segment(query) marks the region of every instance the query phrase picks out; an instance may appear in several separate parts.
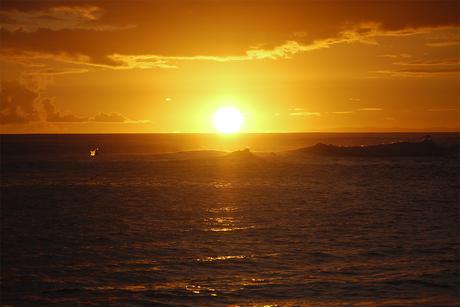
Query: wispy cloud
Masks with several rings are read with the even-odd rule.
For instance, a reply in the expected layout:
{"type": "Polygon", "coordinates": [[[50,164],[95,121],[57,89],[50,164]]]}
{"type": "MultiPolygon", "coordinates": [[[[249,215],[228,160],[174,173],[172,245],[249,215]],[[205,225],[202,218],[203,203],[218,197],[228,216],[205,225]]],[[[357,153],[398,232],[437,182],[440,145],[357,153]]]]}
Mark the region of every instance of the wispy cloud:
{"type": "Polygon", "coordinates": [[[365,107],[367,108],[361,108],[357,110],[359,111],[381,111],[384,109],[377,107],[365,107]]]}
{"type": "MultiPolygon", "coordinates": [[[[122,54],[114,54],[107,56],[110,60],[118,64],[106,66],[109,68],[120,69],[133,69],[137,68],[141,69],[156,68],[175,68],[179,67],[179,62],[184,61],[203,61],[226,62],[232,62],[258,60],[271,60],[290,59],[299,54],[311,51],[328,48],[338,44],[351,43],[377,44],[375,38],[381,36],[408,36],[423,33],[430,33],[434,28],[411,28],[396,30],[384,30],[381,24],[377,23],[361,23],[342,30],[336,37],[321,39],[308,43],[303,43],[299,41],[289,40],[282,44],[269,49],[257,47],[251,47],[242,55],[217,56],[211,55],[179,56],[167,56],[151,54],[132,55],[122,54]]],[[[398,56],[402,58],[408,58],[412,56],[408,54],[399,54],[398,56]]]]}
{"type": "Polygon", "coordinates": [[[33,75],[42,75],[47,76],[45,75],[51,76],[58,75],[75,74],[79,74],[88,72],[90,70],[83,68],[42,68],[44,69],[39,69],[27,72],[26,73],[26,74],[33,75]]]}
{"type": "Polygon", "coordinates": [[[164,68],[177,68],[177,62],[182,61],[205,61],[228,62],[237,61],[290,59],[297,54],[327,48],[337,44],[358,42],[369,44],[376,44],[372,40],[373,37],[380,35],[410,35],[418,32],[415,30],[407,30],[400,32],[392,31],[394,32],[383,31],[378,23],[363,23],[341,31],[338,36],[324,39],[316,40],[310,43],[302,43],[298,41],[291,40],[287,41],[282,44],[269,49],[257,47],[252,47],[247,50],[244,55],[224,56],[201,55],[199,56],[163,56],[151,54],[137,55],[113,54],[108,56],[109,59],[119,64],[116,68],[126,69],[139,68],[151,68],[155,67],[164,68]]]}
{"type": "Polygon", "coordinates": [[[317,117],[321,116],[321,113],[317,112],[291,112],[293,113],[289,113],[289,115],[294,116],[317,116],[317,117]]]}
{"type": "Polygon", "coordinates": [[[98,21],[103,14],[103,11],[100,7],[92,5],[81,6],[77,5],[73,6],[60,5],[41,10],[30,10],[26,11],[14,10],[0,10],[0,26],[10,31],[15,31],[34,32],[40,29],[49,29],[55,31],[65,29],[80,29],[100,31],[112,30],[116,29],[132,27],[132,25],[124,26],[119,26],[103,24],[98,21]]]}
{"type": "MultiPolygon", "coordinates": [[[[255,60],[271,60],[290,59],[299,54],[317,50],[329,48],[337,44],[350,43],[377,44],[374,38],[385,36],[408,36],[423,33],[429,33],[437,29],[429,28],[411,28],[396,30],[384,30],[380,23],[360,23],[347,28],[338,33],[336,37],[315,40],[309,43],[304,43],[299,41],[291,40],[286,41],[282,44],[269,49],[257,47],[251,47],[242,55],[217,56],[211,55],[179,56],[169,56],[150,54],[131,55],[127,54],[114,54],[107,56],[110,60],[118,64],[106,66],[109,68],[120,69],[131,69],[138,68],[142,69],[151,68],[175,68],[179,67],[179,62],[184,61],[203,61],[226,62],[248,61],[255,60]]],[[[411,56],[407,54],[400,54],[399,57],[406,58],[411,56]]]]}
{"type": "Polygon", "coordinates": [[[442,67],[440,68],[421,68],[407,69],[391,70],[387,70],[372,71],[370,72],[383,75],[387,75],[393,77],[434,77],[439,76],[456,75],[460,73],[460,67],[442,67]]]}
{"type": "Polygon", "coordinates": [[[185,61],[200,61],[223,62],[232,62],[256,60],[268,60],[288,59],[298,53],[327,47],[328,42],[317,42],[311,45],[302,45],[301,43],[294,41],[288,41],[283,44],[270,49],[266,49],[252,48],[246,51],[245,55],[223,56],[202,55],[192,56],[163,56],[151,54],[137,55],[115,54],[107,56],[108,58],[119,65],[107,66],[116,69],[132,69],[136,68],[140,69],[157,68],[178,68],[178,62],[185,61]]]}
{"type": "Polygon", "coordinates": [[[91,121],[100,122],[124,122],[128,119],[119,113],[113,112],[111,113],[100,113],[90,119],[91,121]]]}
{"type": "Polygon", "coordinates": [[[359,27],[355,29],[341,31],[338,37],[316,40],[311,43],[305,44],[294,40],[287,41],[282,44],[270,49],[256,47],[252,47],[247,50],[244,55],[224,56],[201,55],[197,56],[163,56],[151,54],[138,55],[112,54],[107,57],[120,65],[112,66],[116,69],[129,69],[138,68],[142,69],[149,68],[178,68],[177,63],[181,61],[204,61],[227,62],[259,60],[269,60],[290,59],[297,54],[320,49],[329,48],[334,45],[342,43],[351,43],[355,42],[370,43],[368,38],[379,31],[371,31],[364,25],[370,32],[362,32],[362,28],[359,27]]]}
{"type": "Polygon", "coordinates": [[[442,41],[426,43],[425,45],[429,47],[439,48],[446,47],[456,46],[460,45],[460,40],[452,40],[448,41],[442,41]]]}
{"type": "Polygon", "coordinates": [[[333,111],[335,112],[331,112],[329,113],[336,114],[351,114],[355,112],[353,111],[333,111]]]}
{"type": "MultiPolygon", "coordinates": [[[[2,47],[54,54],[61,52],[84,54],[88,59],[79,63],[83,65],[90,65],[95,69],[126,69],[173,68],[180,67],[180,61],[214,61],[219,62],[290,59],[297,55],[346,43],[379,44],[381,37],[403,37],[459,29],[458,4],[455,0],[443,1],[443,5],[430,1],[406,1],[402,4],[397,1],[378,1],[370,5],[362,5],[358,11],[347,1],[336,0],[314,3],[310,1],[270,1],[249,6],[240,1],[185,1],[179,5],[174,1],[136,1],[128,6],[122,1],[61,0],[45,1],[25,1],[3,0],[0,10],[0,25],[2,33],[2,47]],[[316,18],[327,14],[335,9],[334,18],[316,18]],[[395,15],[396,9],[401,13],[395,15]]],[[[435,36],[439,41],[426,43],[441,46],[450,38],[435,36]]]]}
{"type": "Polygon", "coordinates": [[[433,109],[429,109],[426,111],[433,112],[443,112],[458,111],[458,109],[456,108],[431,108],[433,109]]]}
{"type": "Polygon", "coordinates": [[[401,77],[432,77],[458,74],[460,71],[460,58],[456,57],[447,58],[421,59],[400,59],[399,57],[395,57],[401,60],[392,63],[394,68],[380,70],[370,71],[372,73],[378,74],[382,76],[401,77]]]}
{"type": "Polygon", "coordinates": [[[37,62],[44,60],[61,62],[68,63],[80,64],[91,61],[90,57],[82,54],[76,53],[61,52],[57,53],[45,52],[40,51],[20,50],[12,48],[0,48],[0,59],[9,61],[13,62],[27,66],[42,66],[43,64],[37,62]]]}
{"type": "MultiPolygon", "coordinates": [[[[336,30],[325,35],[307,41],[304,36],[294,36],[287,32],[285,37],[295,38],[279,42],[270,48],[264,48],[259,45],[252,45],[242,46],[240,53],[225,55],[215,54],[211,51],[208,53],[188,55],[168,55],[168,52],[146,53],[126,52],[132,49],[120,44],[110,44],[111,48],[103,46],[99,49],[88,45],[84,48],[78,45],[68,48],[64,45],[56,49],[56,45],[51,48],[48,43],[40,48],[28,44],[27,40],[30,36],[24,35],[19,38],[15,36],[21,34],[11,31],[36,31],[42,27],[53,30],[42,34],[46,36],[52,34],[61,36],[51,36],[61,38],[64,32],[57,30],[70,29],[83,29],[85,33],[112,29],[120,29],[124,27],[105,25],[101,24],[101,17],[104,10],[97,6],[58,6],[38,11],[0,11],[4,18],[0,23],[7,33],[0,58],[5,61],[13,61],[30,67],[40,65],[47,65],[45,61],[50,61],[82,65],[95,69],[150,69],[154,68],[171,69],[180,67],[181,63],[189,61],[232,62],[267,60],[281,60],[290,59],[298,55],[312,51],[329,48],[339,44],[359,43],[364,44],[378,44],[378,37],[404,37],[424,33],[430,33],[444,29],[457,29],[455,25],[431,27],[424,26],[389,29],[381,22],[360,22],[338,26],[336,30]],[[42,16],[46,16],[54,22],[42,21],[42,16]],[[18,42],[29,47],[17,49],[18,42]]],[[[409,58],[408,54],[385,54],[381,57],[398,58],[409,58]]],[[[155,49],[154,47],[144,48],[137,48],[143,50],[155,49]]],[[[126,34],[120,35],[121,40],[126,34]]],[[[77,70],[68,70],[74,73],[77,70]]]]}
{"type": "Polygon", "coordinates": [[[305,108],[293,107],[295,108],[290,108],[287,110],[292,111],[303,111],[304,109],[305,108]]]}
{"type": "Polygon", "coordinates": [[[46,76],[87,73],[92,66],[89,57],[81,54],[71,54],[63,52],[55,54],[51,53],[30,51],[24,51],[12,49],[0,49],[0,61],[12,63],[20,65],[24,68],[23,73],[26,75],[46,76]]]}
{"type": "Polygon", "coordinates": [[[460,65],[460,58],[444,58],[440,59],[422,59],[410,61],[403,61],[392,63],[396,65],[415,66],[445,66],[456,65],[460,65]]]}
{"type": "Polygon", "coordinates": [[[412,56],[411,54],[403,53],[399,54],[384,54],[378,55],[378,57],[385,58],[389,58],[393,59],[400,58],[411,58],[412,56]]]}

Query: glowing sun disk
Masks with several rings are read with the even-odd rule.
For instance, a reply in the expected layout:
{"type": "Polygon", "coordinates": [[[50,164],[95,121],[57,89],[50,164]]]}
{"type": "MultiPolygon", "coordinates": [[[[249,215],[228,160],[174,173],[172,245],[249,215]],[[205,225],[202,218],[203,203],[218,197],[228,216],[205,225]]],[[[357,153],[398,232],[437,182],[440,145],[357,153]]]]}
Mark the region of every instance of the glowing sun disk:
{"type": "Polygon", "coordinates": [[[234,133],[239,131],[242,125],[244,120],[242,114],[238,109],[231,107],[225,107],[217,110],[214,114],[213,118],[213,122],[215,127],[219,132],[228,134],[229,133],[234,133]]]}

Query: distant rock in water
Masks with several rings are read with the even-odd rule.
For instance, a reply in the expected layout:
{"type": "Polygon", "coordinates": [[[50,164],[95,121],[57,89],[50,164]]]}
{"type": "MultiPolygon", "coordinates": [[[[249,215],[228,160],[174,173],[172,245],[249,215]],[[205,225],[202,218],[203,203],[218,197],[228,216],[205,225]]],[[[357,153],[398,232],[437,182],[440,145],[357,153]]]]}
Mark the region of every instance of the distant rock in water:
{"type": "Polygon", "coordinates": [[[459,149],[458,145],[442,145],[436,143],[430,139],[426,139],[420,142],[397,142],[393,143],[363,146],[355,146],[349,147],[330,145],[321,143],[314,145],[314,146],[291,151],[287,154],[301,155],[306,154],[329,156],[351,156],[374,157],[386,157],[409,156],[438,156],[458,153],[459,149]]]}
{"type": "Polygon", "coordinates": [[[245,148],[247,149],[236,151],[235,151],[224,156],[223,158],[227,160],[242,162],[251,161],[260,161],[263,159],[253,154],[249,149],[245,148]]]}

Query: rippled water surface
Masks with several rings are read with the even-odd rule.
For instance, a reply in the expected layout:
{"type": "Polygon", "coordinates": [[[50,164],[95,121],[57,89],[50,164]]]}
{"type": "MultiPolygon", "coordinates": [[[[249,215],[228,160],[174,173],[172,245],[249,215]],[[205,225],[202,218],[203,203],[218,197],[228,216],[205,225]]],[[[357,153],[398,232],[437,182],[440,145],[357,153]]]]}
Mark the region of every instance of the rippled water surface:
{"type": "Polygon", "coordinates": [[[40,157],[29,155],[2,157],[1,271],[2,303],[20,306],[48,305],[201,306],[251,305],[309,306],[386,305],[390,306],[429,305],[457,306],[459,298],[459,161],[457,157],[378,158],[339,158],[311,157],[302,161],[276,160],[230,160],[211,158],[187,160],[165,160],[143,155],[108,154],[92,159],[85,155],[40,157]]]}

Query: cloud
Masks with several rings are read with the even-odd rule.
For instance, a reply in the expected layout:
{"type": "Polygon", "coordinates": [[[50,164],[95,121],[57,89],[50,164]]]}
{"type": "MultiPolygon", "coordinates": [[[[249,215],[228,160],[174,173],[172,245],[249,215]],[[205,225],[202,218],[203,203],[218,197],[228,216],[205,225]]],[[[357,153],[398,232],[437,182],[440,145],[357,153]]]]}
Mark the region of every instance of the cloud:
{"type": "MultiPolygon", "coordinates": [[[[143,1],[127,4],[121,1],[112,2],[83,0],[78,2],[70,1],[12,1],[4,0],[2,4],[1,19],[2,48],[29,53],[28,63],[40,63],[44,58],[34,58],[30,53],[80,55],[77,64],[99,69],[127,69],[178,68],[181,61],[211,61],[220,62],[289,59],[301,53],[327,48],[343,43],[378,44],[378,37],[401,37],[459,28],[458,12],[459,2],[454,0],[437,3],[433,1],[380,1],[371,3],[367,1],[271,1],[261,4],[248,5],[238,1],[221,2],[208,0],[180,3],[176,1],[143,1]],[[333,11],[333,18],[318,18],[318,16],[329,16],[333,11]],[[279,20],[290,22],[273,22],[279,20]]],[[[58,56],[56,60],[67,62],[65,58],[58,56]]]]}
{"type": "Polygon", "coordinates": [[[51,76],[55,75],[76,74],[85,73],[89,71],[88,69],[82,68],[65,68],[67,69],[59,68],[42,68],[44,69],[39,69],[32,71],[31,71],[26,74],[33,75],[46,75],[51,76]]]}
{"type": "Polygon", "coordinates": [[[52,76],[70,74],[79,74],[88,72],[90,67],[85,63],[88,63],[89,59],[88,57],[80,54],[73,54],[63,53],[55,54],[31,51],[25,51],[3,48],[5,49],[0,49],[0,60],[4,62],[13,63],[22,66],[24,75],[39,76],[52,76]]]}
{"type": "Polygon", "coordinates": [[[359,111],[380,111],[384,110],[382,108],[374,107],[367,107],[365,108],[361,108],[357,110],[359,111]]]}
{"type": "Polygon", "coordinates": [[[296,107],[294,108],[290,108],[287,110],[292,111],[302,111],[305,109],[303,108],[296,107]]]}
{"type": "Polygon", "coordinates": [[[434,109],[429,109],[426,111],[433,112],[443,112],[458,111],[458,109],[454,108],[432,108],[434,109]]]}
{"type": "Polygon", "coordinates": [[[66,5],[57,5],[46,9],[22,11],[17,9],[4,10],[0,10],[0,27],[12,32],[16,31],[27,32],[34,32],[40,29],[49,29],[55,31],[65,29],[80,29],[100,31],[119,29],[119,26],[108,25],[98,22],[104,11],[100,7],[92,5],[81,6],[75,5],[70,6],[66,5]]]}
{"type": "Polygon", "coordinates": [[[401,58],[411,58],[412,56],[411,54],[403,53],[401,54],[384,54],[378,55],[378,57],[387,58],[394,58],[392,59],[401,58]]]}
{"type": "Polygon", "coordinates": [[[321,113],[317,112],[292,112],[294,113],[289,113],[289,115],[294,116],[317,116],[317,117],[321,116],[321,113]]]}
{"type": "Polygon", "coordinates": [[[161,56],[153,54],[134,55],[120,54],[109,55],[108,58],[114,62],[119,63],[118,68],[151,68],[155,67],[166,68],[177,68],[176,62],[183,61],[206,61],[227,62],[236,61],[289,59],[297,54],[320,49],[329,48],[334,45],[344,43],[352,43],[357,42],[369,44],[376,44],[373,37],[380,36],[406,36],[421,33],[425,33],[430,31],[430,29],[407,29],[396,31],[386,31],[382,29],[382,25],[378,23],[361,23],[345,29],[338,33],[337,37],[315,40],[309,43],[303,43],[292,40],[285,41],[283,44],[269,48],[251,47],[246,51],[244,55],[222,56],[201,55],[195,56],[161,56]]]}
{"type": "Polygon", "coordinates": [[[39,94],[32,90],[24,86],[19,81],[8,81],[2,80],[0,90],[0,123],[5,124],[26,123],[39,120],[40,118],[39,94]]]}
{"type": "Polygon", "coordinates": [[[93,121],[98,122],[115,123],[120,123],[128,121],[126,120],[128,119],[119,113],[111,112],[113,113],[100,113],[95,116],[90,120],[93,121]]]}
{"type": "Polygon", "coordinates": [[[152,54],[135,55],[123,54],[114,54],[106,56],[116,65],[106,65],[105,68],[124,69],[132,69],[136,68],[140,69],[159,68],[178,68],[177,63],[183,61],[202,61],[225,62],[229,62],[257,60],[269,60],[290,59],[297,54],[320,49],[327,48],[333,45],[341,43],[350,43],[360,41],[365,41],[357,35],[351,36],[349,31],[346,34],[338,38],[333,38],[315,41],[310,44],[305,44],[295,41],[287,41],[282,44],[269,49],[255,47],[251,47],[246,51],[244,55],[222,56],[203,55],[191,56],[163,56],[152,54]]]}
{"type": "Polygon", "coordinates": [[[326,47],[327,42],[317,42],[312,45],[303,45],[295,41],[288,41],[271,49],[263,49],[252,47],[243,54],[245,55],[222,56],[203,55],[191,56],[163,56],[152,54],[135,55],[117,54],[110,55],[107,57],[118,65],[107,66],[116,69],[130,69],[137,68],[141,69],[152,68],[178,68],[177,63],[183,61],[201,61],[224,62],[228,62],[243,61],[268,59],[272,60],[283,59],[288,59],[297,53],[326,47]]]}
{"type": "Polygon", "coordinates": [[[334,40],[323,40],[319,41],[316,41],[310,44],[303,44],[296,41],[287,41],[284,43],[271,49],[263,49],[254,47],[246,51],[246,60],[255,59],[270,59],[274,60],[281,59],[287,59],[292,58],[293,55],[303,52],[324,48],[328,48],[330,44],[334,44],[334,40]]]}
{"type": "Polygon", "coordinates": [[[26,66],[35,67],[41,67],[44,65],[36,61],[53,61],[65,63],[76,64],[80,64],[91,61],[89,57],[82,54],[74,53],[61,52],[57,53],[52,53],[46,52],[25,50],[6,48],[0,48],[0,57],[2,60],[26,66]]]}
{"type": "Polygon", "coordinates": [[[89,119],[90,122],[112,123],[116,123],[137,124],[141,124],[150,123],[150,120],[134,120],[126,118],[126,117],[119,113],[115,112],[107,113],[102,112],[89,119]]]}
{"type": "MultiPolygon", "coordinates": [[[[0,59],[30,67],[41,67],[45,64],[37,64],[37,61],[55,61],[59,63],[63,63],[81,65],[91,68],[123,70],[127,69],[178,68],[178,63],[185,61],[231,62],[257,60],[267,60],[289,59],[297,53],[329,47],[329,45],[340,43],[342,40],[329,39],[324,41],[317,41],[310,45],[303,45],[295,41],[288,41],[283,44],[270,49],[263,49],[252,47],[246,51],[244,55],[224,56],[201,55],[191,56],[164,56],[153,54],[118,54],[118,53],[107,55],[105,60],[101,62],[95,62],[89,57],[82,54],[73,54],[65,53],[55,54],[43,52],[25,51],[17,51],[12,49],[3,50],[0,54],[0,59]]],[[[69,68],[69,69],[53,73],[55,74],[80,73],[88,71],[88,69],[83,69],[69,68]]],[[[45,73],[48,71],[52,74],[52,68],[42,69],[45,73]]],[[[36,70],[35,73],[40,73],[40,70],[36,70]]]]}
{"type": "Polygon", "coordinates": [[[35,122],[62,123],[87,123],[91,122],[112,123],[131,123],[138,124],[151,122],[148,120],[131,120],[119,113],[114,112],[110,113],[100,113],[91,118],[78,116],[70,112],[63,112],[57,108],[51,98],[45,96],[37,89],[17,80],[8,81],[3,79],[0,84],[0,124],[4,125],[9,124],[22,124],[35,122]]]}
{"type": "Polygon", "coordinates": [[[460,45],[460,40],[453,40],[449,41],[444,41],[434,42],[426,43],[425,45],[429,47],[439,48],[443,47],[447,47],[456,46],[460,45]]]}
{"type": "MultiPolygon", "coordinates": [[[[337,37],[315,40],[311,42],[307,43],[291,40],[286,41],[279,45],[269,48],[264,48],[253,46],[240,55],[230,55],[226,56],[216,55],[171,56],[152,54],[126,54],[116,53],[107,55],[108,62],[98,63],[93,63],[88,60],[90,58],[80,55],[79,58],[80,63],[94,67],[118,69],[139,69],[162,68],[179,68],[179,62],[188,61],[232,62],[248,61],[255,60],[269,60],[290,59],[299,54],[311,51],[329,48],[337,44],[348,43],[353,43],[376,44],[375,38],[381,36],[406,36],[423,33],[429,33],[432,29],[428,28],[414,29],[408,29],[387,31],[383,30],[382,25],[377,23],[362,23],[343,30],[337,34],[337,37]]],[[[408,54],[399,54],[398,56],[404,58],[412,57],[408,54]]]]}
{"type": "Polygon", "coordinates": [[[430,77],[450,75],[455,75],[460,73],[460,67],[419,67],[421,68],[405,69],[392,70],[388,70],[372,71],[375,73],[387,75],[394,77],[430,77]]]}
{"type": "Polygon", "coordinates": [[[331,112],[329,113],[336,114],[351,114],[355,112],[353,111],[333,111],[335,112],[331,112]]]}
{"type": "Polygon", "coordinates": [[[402,73],[406,73],[425,74],[444,74],[459,73],[460,71],[460,67],[456,67],[448,68],[450,67],[446,67],[444,68],[427,68],[425,69],[421,68],[413,69],[399,70],[398,72],[402,73]]]}
{"type": "Polygon", "coordinates": [[[371,72],[383,75],[388,75],[394,77],[425,77],[429,76],[433,77],[438,76],[442,76],[456,74],[460,73],[460,58],[456,57],[451,58],[423,59],[404,60],[392,63],[393,64],[403,68],[397,68],[382,70],[373,71],[371,72]]]}
{"type": "Polygon", "coordinates": [[[85,118],[76,116],[75,115],[68,112],[69,113],[61,113],[51,101],[50,99],[43,99],[41,102],[43,108],[46,121],[51,122],[85,122],[89,119],[85,118]]]}
{"type": "Polygon", "coordinates": [[[444,58],[442,59],[429,59],[417,60],[401,62],[396,62],[392,64],[398,65],[415,66],[441,66],[456,65],[460,65],[460,58],[444,58]]]}
{"type": "Polygon", "coordinates": [[[19,124],[44,121],[51,122],[84,122],[88,120],[85,118],[78,117],[70,113],[64,113],[60,112],[49,98],[45,98],[37,91],[16,80],[11,81],[1,80],[0,102],[0,124],[19,124]]]}

